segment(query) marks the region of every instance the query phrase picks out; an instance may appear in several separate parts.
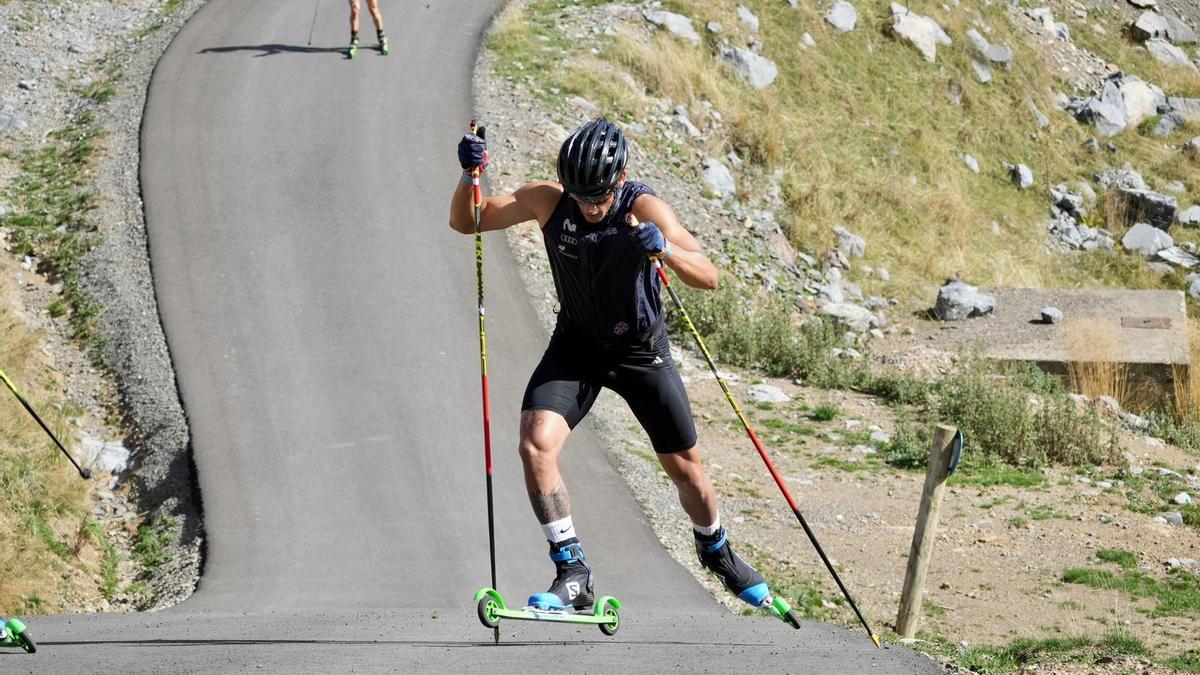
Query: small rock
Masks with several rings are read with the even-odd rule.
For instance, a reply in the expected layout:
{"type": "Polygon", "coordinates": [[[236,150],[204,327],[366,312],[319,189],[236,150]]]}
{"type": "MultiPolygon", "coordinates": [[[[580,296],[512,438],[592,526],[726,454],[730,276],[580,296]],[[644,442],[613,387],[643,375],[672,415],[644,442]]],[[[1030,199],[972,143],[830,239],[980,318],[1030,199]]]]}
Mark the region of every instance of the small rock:
{"type": "Polygon", "coordinates": [[[699,45],[701,40],[699,34],[695,31],[690,18],[676,13],[664,11],[651,11],[643,14],[644,18],[649,22],[667,30],[672,36],[695,45],[699,45]]]}
{"type": "Polygon", "coordinates": [[[1050,125],[1050,120],[1045,114],[1041,112],[1031,97],[1027,95],[1025,99],[1026,106],[1030,109],[1034,116],[1039,128],[1044,129],[1050,125]]]}
{"type": "Polygon", "coordinates": [[[743,5],[738,5],[736,9],[736,13],[740,22],[753,32],[757,32],[761,29],[759,19],[753,11],[743,5]]]}
{"type": "Polygon", "coordinates": [[[760,383],[752,385],[747,391],[747,396],[751,399],[757,402],[780,403],[786,402],[792,400],[783,391],[772,385],[760,383]]]}
{"type": "Polygon", "coordinates": [[[736,196],[737,192],[736,185],[732,173],[720,160],[709,157],[704,162],[704,173],[703,177],[705,184],[723,199],[736,196]]]}
{"type": "Polygon", "coordinates": [[[1063,312],[1057,308],[1048,305],[1041,310],[1041,319],[1042,323],[1051,324],[1056,324],[1062,321],[1063,317],[1063,312]]]}
{"type": "Polygon", "coordinates": [[[993,75],[989,67],[974,59],[971,59],[972,70],[980,83],[987,84],[991,82],[993,78],[993,75]]]}
{"type": "Polygon", "coordinates": [[[715,34],[719,34],[723,32],[723,27],[721,23],[714,21],[710,21],[706,23],[706,30],[711,33],[715,34]]]}
{"type": "Polygon", "coordinates": [[[838,226],[833,228],[838,240],[838,250],[842,252],[847,258],[860,258],[865,255],[866,241],[861,237],[850,232],[842,226],[838,226]]]}
{"type": "Polygon", "coordinates": [[[851,31],[855,28],[858,18],[857,12],[852,4],[844,0],[840,0],[833,4],[825,16],[825,20],[836,29],[842,32],[847,32],[851,31]]]}
{"type": "Polygon", "coordinates": [[[1159,517],[1167,524],[1175,526],[1183,526],[1184,522],[1181,513],[1178,511],[1172,511],[1161,514],[1159,517]]]}
{"type": "Polygon", "coordinates": [[[1163,38],[1168,37],[1169,26],[1166,18],[1156,12],[1146,11],[1137,18],[1130,28],[1130,35],[1141,42],[1155,38],[1163,38]]]}
{"type": "Polygon", "coordinates": [[[1171,501],[1176,504],[1181,506],[1190,505],[1194,503],[1193,499],[1188,493],[1184,492],[1179,492],[1171,501]]]}
{"type": "Polygon", "coordinates": [[[725,63],[747,82],[757,89],[763,89],[770,85],[778,75],[778,67],[772,60],[740,47],[733,47],[722,50],[722,57],[725,63]]]}
{"type": "Polygon", "coordinates": [[[1200,227],[1200,205],[1196,206],[1193,206],[1179,213],[1177,217],[1181,225],[1188,227],[1200,227]]]}
{"type": "Polygon", "coordinates": [[[914,46],[928,62],[936,62],[936,49],[938,45],[948,46],[952,45],[952,40],[935,20],[918,14],[899,4],[892,3],[890,7],[893,19],[891,29],[894,34],[904,39],[914,46]]]}
{"type": "Polygon", "coordinates": [[[1197,67],[1182,49],[1167,41],[1159,38],[1155,38],[1146,41],[1145,46],[1155,59],[1167,66],[1187,68],[1195,72],[1197,67]]]}
{"type": "Polygon", "coordinates": [[[1015,185],[1022,189],[1028,189],[1033,185],[1034,179],[1032,171],[1025,164],[1018,164],[1014,165],[1006,162],[1002,165],[1010,174],[1015,185]]]}
{"type": "Polygon", "coordinates": [[[802,47],[806,49],[816,47],[815,41],[811,35],[807,32],[802,35],[801,43],[802,47]]]}

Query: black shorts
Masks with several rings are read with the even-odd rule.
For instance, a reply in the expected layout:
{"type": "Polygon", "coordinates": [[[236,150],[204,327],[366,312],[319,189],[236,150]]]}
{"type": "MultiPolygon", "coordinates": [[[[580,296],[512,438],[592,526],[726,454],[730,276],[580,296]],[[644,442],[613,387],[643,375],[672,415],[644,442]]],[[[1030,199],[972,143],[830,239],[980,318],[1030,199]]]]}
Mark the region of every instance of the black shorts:
{"type": "Polygon", "coordinates": [[[585,417],[603,386],[623,397],[647,433],[656,452],[671,453],[689,449],[696,444],[697,435],[687,394],[670,353],[670,345],[664,324],[660,324],[645,337],[620,346],[602,345],[555,332],[539,364],[530,378],[522,403],[522,410],[549,410],[561,414],[572,429],[585,417]]]}

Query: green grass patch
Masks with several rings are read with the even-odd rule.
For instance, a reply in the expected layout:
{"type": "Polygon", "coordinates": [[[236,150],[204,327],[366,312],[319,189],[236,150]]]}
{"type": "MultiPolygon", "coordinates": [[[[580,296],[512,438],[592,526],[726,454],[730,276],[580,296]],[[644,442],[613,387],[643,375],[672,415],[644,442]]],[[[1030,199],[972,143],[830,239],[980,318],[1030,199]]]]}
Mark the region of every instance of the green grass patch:
{"type": "Polygon", "coordinates": [[[157,568],[169,560],[168,546],[174,539],[173,533],[178,524],[177,518],[169,516],[158,515],[150,522],[143,523],[139,526],[132,553],[135,559],[144,571],[151,571],[157,568]]]}
{"type": "Polygon", "coordinates": [[[814,421],[830,421],[836,418],[840,414],[840,410],[836,405],[830,404],[823,404],[816,407],[811,411],[810,416],[814,421]]]}
{"type": "Polygon", "coordinates": [[[0,219],[0,225],[9,228],[13,254],[36,257],[40,271],[63,283],[63,299],[71,309],[70,320],[74,336],[81,341],[94,361],[101,363],[104,340],[94,325],[101,307],[84,291],[79,278],[79,263],[96,241],[95,229],[86,216],[98,206],[98,196],[90,190],[90,170],[97,153],[97,144],[102,132],[86,108],[65,128],[52,133],[44,146],[5,156],[17,162],[19,172],[5,191],[5,197],[13,208],[0,219]]]}
{"type": "Polygon", "coordinates": [[[1136,571],[1126,570],[1120,575],[1104,570],[1085,568],[1074,568],[1064,571],[1062,578],[1064,582],[1084,585],[1094,589],[1123,591],[1133,599],[1151,599],[1156,605],[1148,610],[1138,609],[1152,618],[1168,616],[1192,616],[1200,614],[1200,576],[1187,572],[1172,572],[1160,580],[1136,571]]]}
{"type": "Polygon", "coordinates": [[[913,645],[918,650],[939,656],[965,670],[986,675],[1018,672],[1035,667],[1045,667],[1062,663],[1097,664],[1118,656],[1147,656],[1150,652],[1146,646],[1134,636],[1122,633],[1113,633],[1097,639],[1081,636],[1071,637],[1019,638],[1005,645],[982,645],[962,647],[941,639],[937,639],[913,645]]]}
{"type": "Polygon", "coordinates": [[[91,536],[102,554],[100,569],[100,578],[99,588],[102,595],[107,599],[112,599],[117,590],[118,582],[117,574],[119,559],[119,554],[105,533],[98,524],[89,519],[85,526],[86,530],[91,536]]]}
{"type": "Polygon", "coordinates": [[[1115,563],[1122,568],[1133,568],[1137,566],[1138,559],[1134,553],[1121,549],[1099,549],[1096,554],[1097,559],[1102,561],[1115,563]]]}

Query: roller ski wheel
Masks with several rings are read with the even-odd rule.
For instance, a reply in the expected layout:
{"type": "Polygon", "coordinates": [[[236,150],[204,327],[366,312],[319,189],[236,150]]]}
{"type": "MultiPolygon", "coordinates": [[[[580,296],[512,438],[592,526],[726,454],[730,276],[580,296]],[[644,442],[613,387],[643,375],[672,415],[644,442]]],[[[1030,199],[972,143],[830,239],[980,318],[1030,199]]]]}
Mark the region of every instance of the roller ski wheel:
{"type": "Polygon", "coordinates": [[[0,647],[19,647],[28,653],[35,653],[37,648],[35,643],[29,634],[24,624],[16,618],[7,620],[5,625],[6,631],[4,639],[0,640],[0,647]]]}
{"type": "Polygon", "coordinates": [[[347,50],[347,58],[352,60],[356,57],[358,49],[359,43],[358,39],[354,37],[351,41],[349,46],[347,50]]]}
{"type": "Polygon", "coordinates": [[[390,51],[390,47],[386,38],[380,41],[378,49],[382,55],[388,55],[390,51]]]}
{"type": "Polygon", "coordinates": [[[779,597],[774,597],[767,609],[770,614],[790,625],[793,629],[798,629],[801,627],[799,618],[786,601],[779,597]]]}
{"type": "Polygon", "coordinates": [[[617,599],[610,596],[604,596],[597,600],[592,610],[579,612],[567,610],[544,610],[533,607],[514,609],[506,607],[502,596],[492,588],[483,588],[476,593],[477,615],[484,626],[495,629],[502,619],[597,625],[605,635],[612,636],[618,631],[620,623],[619,612],[621,604],[617,599]]]}

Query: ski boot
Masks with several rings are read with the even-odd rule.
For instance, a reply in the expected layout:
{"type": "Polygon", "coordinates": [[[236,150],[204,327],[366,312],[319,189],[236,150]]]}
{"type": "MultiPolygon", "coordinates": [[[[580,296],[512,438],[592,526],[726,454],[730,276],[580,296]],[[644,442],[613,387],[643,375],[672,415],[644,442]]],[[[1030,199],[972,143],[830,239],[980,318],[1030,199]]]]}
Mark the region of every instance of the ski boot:
{"type": "Polygon", "coordinates": [[[573,538],[551,546],[550,557],[555,563],[557,571],[556,578],[547,592],[533,594],[528,601],[528,607],[544,610],[568,611],[572,609],[582,611],[593,606],[594,592],[592,575],[578,538],[573,538]]]}
{"type": "Polygon", "coordinates": [[[387,38],[383,31],[378,31],[377,34],[379,46],[379,50],[382,55],[387,55],[390,50],[387,38]]]}
{"type": "Polygon", "coordinates": [[[4,622],[0,622],[0,648],[11,647],[19,647],[30,654],[36,652],[36,645],[30,637],[24,624],[17,619],[12,618],[4,622]]]}
{"type": "Polygon", "coordinates": [[[358,48],[359,44],[359,39],[356,34],[355,36],[352,36],[349,47],[347,51],[347,55],[349,59],[354,59],[357,53],[358,48]]]}
{"type": "Polygon", "coordinates": [[[760,573],[734,553],[728,541],[725,529],[721,528],[717,533],[711,536],[696,534],[696,549],[699,561],[704,568],[712,572],[719,578],[729,591],[751,606],[764,610],[799,629],[799,621],[788,603],[781,598],[772,597],[767,583],[760,573]]]}

